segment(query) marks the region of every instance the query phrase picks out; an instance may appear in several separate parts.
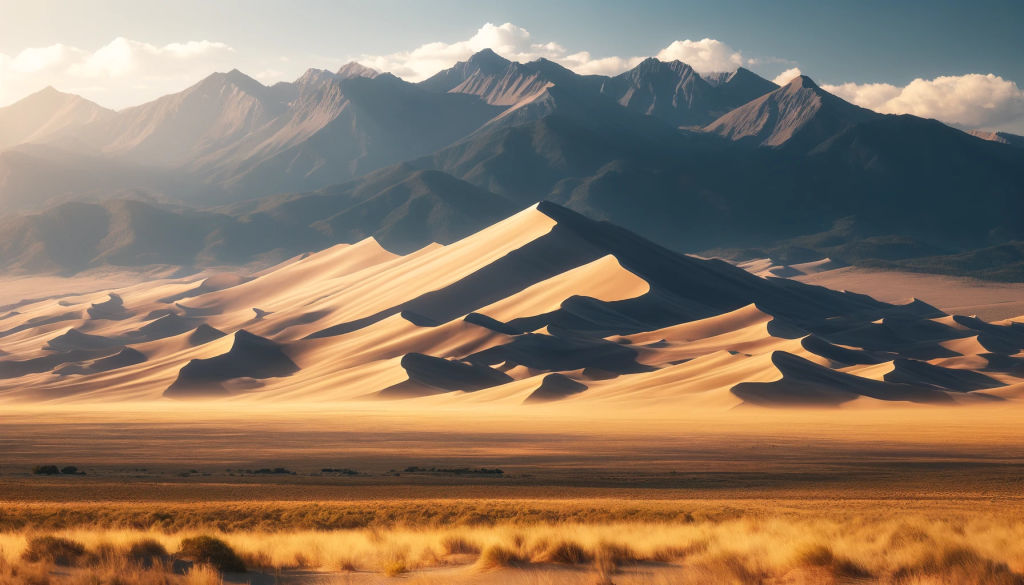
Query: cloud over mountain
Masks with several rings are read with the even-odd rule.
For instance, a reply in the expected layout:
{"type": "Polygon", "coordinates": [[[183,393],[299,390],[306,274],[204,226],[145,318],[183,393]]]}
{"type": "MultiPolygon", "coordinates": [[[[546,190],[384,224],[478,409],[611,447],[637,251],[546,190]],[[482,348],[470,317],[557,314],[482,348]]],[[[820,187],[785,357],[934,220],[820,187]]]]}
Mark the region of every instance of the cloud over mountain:
{"type": "Polygon", "coordinates": [[[943,76],[932,80],[916,79],[904,88],[881,83],[863,84],[822,85],[823,89],[853,103],[882,113],[897,114],[910,114],[961,126],[970,129],[998,127],[1024,119],[1024,92],[1014,82],[995,75],[968,74],[961,76],[943,76]]]}
{"type": "Polygon", "coordinates": [[[799,68],[795,67],[783,72],[773,79],[773,82],[781,86],[787,84],[795,78],[801,76],[802,72],[799,68]]]}
{"type": "Polygon", "coordinates": [[[157,46],[149,43],[118,37],[94,52],[59,43],[45,47],[29,47],[12,56],[0,54],[0,104],[51,84],[62,90],[97,98],[98,94],[106,98],[105,102],[115,107],[134,105],[176,90],[208,75],[211,70],[230,69],[236,55],[233,48],[223,43],[203,40],[157,46]]]}
{"type": "MultiPolygon", "coordinates": [[[[566,48],[556,42],[538,42],[529,31],[509,22],[498,26],[487,22],[471,39],[452,43],[437,42],[425,44],[415,49],[381,56],[364,55],[360,62],[379,71],[386,71],[413,82],[422,80],[469,57],[480,50],[488,48],[512,61],[527,62],[542,58],[555,61],[580,74],[616,75],[636,66],[648,56],[594,58],[589,51],[581,51],[570,54],[566,48]]],[[[706,38],[699,41],[676,40],[655,56],[664,61],[682,60],[698,72],[733,71],[744,63],[742,53],[717,40],[706,38]]]]}

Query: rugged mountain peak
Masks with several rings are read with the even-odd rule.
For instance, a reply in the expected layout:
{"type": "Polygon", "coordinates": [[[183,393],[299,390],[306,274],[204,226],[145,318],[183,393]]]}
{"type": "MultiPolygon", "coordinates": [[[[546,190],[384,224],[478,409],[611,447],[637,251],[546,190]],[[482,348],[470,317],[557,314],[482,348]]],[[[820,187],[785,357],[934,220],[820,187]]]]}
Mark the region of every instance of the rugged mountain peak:
{"type": "Polygon", "coordinates": [[[451,68],[441,71],[418,84],[421,88],[434,93],[445,93],[453,90],[475,74],[489,75],[494,76],[503,74],[512,66],[521,66],[500,56],[490,49],[484,49],[471,56],[467,61],[458,62],[451,68]]]}
{"type": "Polygon", "coordinates": [[[471,56],[467,62],[478,68],[488,70],[492,72],[506,68],[513,63],[511,61],[502,57],[489,48],[485,48],[471,56]]]}
{"type": "Polygon", "coordinates": [[[808,89],[821,91],[819,87],[815,84],[811,78],[805,75],[800,75],[795,77],[788,83],[786,87],[796,89],[808,89]]]}
{"type": "Polygon", "coordinates": [[[713,86],[702,78],[688,65],[680,61],[663,62],[655,58],[648,58],[632,69],[608,80],[600,90],[628,108],[643,114],[659,117],[674,126],[690,126],[706,124],[728,109],[722,106],[713,86]]]}
{"type": "Polygon", "coordinates": [[[357,62],[353,61],[344,65],[337,71],[336,75],[341,78],[344,79],[355,77],[361,77],[374,78],[381,74],[373,69],[365,66],[357,62]]]}
{"type": "Polygon", "coordinates": [[[784,145],[810,149],[855,124],[878,117],[879,114],[849,103],[819,88],[809,77],[800,75],[785,86],[748,103],[726,114],[705,128],[709,132],[715,133],[735,141],[741,141],[762,146],[780,147],[784,145]]]}
{"type": "Polygon", "coordinates": [[[77,95],[61,92],[50,85],[8,106],[0,108],[0,149],[7,148],[22,143],[34,143],[48,142],[61,137],[68,130],[79,125],[112,117],[116,113],[77,95]]]}

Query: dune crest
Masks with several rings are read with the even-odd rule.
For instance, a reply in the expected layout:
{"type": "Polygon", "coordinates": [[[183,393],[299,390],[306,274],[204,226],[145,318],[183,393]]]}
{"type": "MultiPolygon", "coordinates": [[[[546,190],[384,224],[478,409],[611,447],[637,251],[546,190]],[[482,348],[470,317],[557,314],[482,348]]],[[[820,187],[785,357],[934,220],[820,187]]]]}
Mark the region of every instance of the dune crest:
{"type": "MultiPolygon", "coordinates": [[[[448,246],[433,244],[403,256],[388,252],[373,238],[299,256],[250,277],[219,273],[199,281],[155,281],[103,293],[25,304],[4,317],[0,340],[0,402],[81,401],[106,403],[205,400],[227,401],[238,407],[258,403],[373,403],[375,408],[490,408],[656,410],[689,409],[882,407],[897,403],[922,406],[1013,403],[1024,394],[1017,389],[1024,366],[1024,327],[1012,320],[995,323],[943,313],[916,298],[893,304],[779,278],[765,278],[729,263],[677,254],[606,222],[596,222],[550,202],[543,202],[448,246]]],[[[790,267],[806,273],[830,268],[828,260],[790,267]]]]}

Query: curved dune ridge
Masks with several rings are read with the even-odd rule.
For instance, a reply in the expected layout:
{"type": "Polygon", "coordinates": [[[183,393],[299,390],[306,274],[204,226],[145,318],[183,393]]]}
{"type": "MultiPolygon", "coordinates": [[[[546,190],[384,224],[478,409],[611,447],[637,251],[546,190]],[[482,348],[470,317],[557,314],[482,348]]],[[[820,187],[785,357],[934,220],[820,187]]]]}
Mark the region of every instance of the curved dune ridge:
{"type": "MultiPolygon", "coordinates": [[[[1024,318],[991,323],[972,317],[948,315],[914,298],[898,305],[780,278],[764,278],[726,262],[677,254],[611,224],[593,221],[552,203],[543,202],[447,247],[435,244],[403,256],[386,251],[373,238],[297,257],[250,277],[224,273],[202,281],[158,280],[113,291],[34,302],[0,320],[0,400],[9,403],[90,401],[103,403],[217,400],[241,407],[249,403],[372,403],[376,409],[489,408],[644,410],[819,407],[828,408],[1010,404],[1024,398],[1024,318]]],[[[828,269],[828,261],[795,267],[804,272],[828,269]]]]}

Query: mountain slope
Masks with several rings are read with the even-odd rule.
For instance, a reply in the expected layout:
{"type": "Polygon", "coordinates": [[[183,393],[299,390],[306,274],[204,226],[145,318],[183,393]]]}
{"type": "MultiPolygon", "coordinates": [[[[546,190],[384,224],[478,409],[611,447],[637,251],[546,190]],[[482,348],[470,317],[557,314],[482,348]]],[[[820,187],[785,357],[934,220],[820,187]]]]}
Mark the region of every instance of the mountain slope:
{"type": "Polygon", "coordinates": [[[185,175],[166,168],[149,166],[88,154],[82,154],[39,144],[24,144],[0,153],[0,214],[43,209],[66,201],[97,201],[113,197],[130,198],[179,204],[184,200],[208,199],[213,200],[219,196],[218,190],[204,185],[185,175]]]}
{"type": "Polygon", "coordinates": [[[702,78],[689,66],[679,61],[665,62],[649,57],[633,69],[610,79],[604,85],[601,91],[632,111],[661,118],[673,126],[703,126],[728,111],[715,88],[702,78]]]}
{"type": "Polygon", "coordinates": [[[112,156],[123,157],[134,161],[171,166],[178,165],[229,145],[268,123],[286,111],[287,104],[269,88],[236,70],[225,73],[215,73],[180,93],[168,95],[146,104],[122,110],[109,120],[75,128],[72,136],[112,156]]]}
{"type": "Polygon", "coordinates": [[[974,136],[983,139],[1021,148],[1024,148],[1024,136],[1020,136],[1004,132],[993,132],[978,130],[973,130],[968,133],[974,136]]]}
{"type": "Polygon", "coordinates": [[[45,141],[70,126],[108,120],[115,116],[114,112],[78,96],[59,92],[50,86],[7,107],[0,108],[0,150],[23,143],[45,141]]]}
{"type": "Polygon", "coordinates": [[[76,202],[62,204],[41,213],[0,219],[0,271],[14,273],[72,273],[101,265],[140,266],[155,264],[202,266],[256,263],[262,265],[342,243],[354,243],[371,236],[391,251],[410,252],[433,243],[449,244],[505,218],[519,210],[508,201],[442,173],[398,165],[352,182],[311,193],[273,197],[210,211],[165,210],[141,201],[110,200],[97,204],[76,202]]]}
{"type": "Polygon", "coordinates": [[[400,161],[423,155],[451,143],[472,131],[499,112],[500,108],[487,105],[475,96],[451,94],[432,94],[386,73],[375,78],[361,77],[328,81],[298,101],[282,116],[241,140],[190,165],[190,171],[242,197],[251,198],[274,193],[311,189],[340,182],[400,161]]]}
{"type": "Polygon", "coordinates": [[[798,76],[788,84],[724,115],[707,126],[704,130],[731,140],[761,146],[809,149],[849,127],[855,124],[879,117],[876,113],[848,103],[822,90],[806,76],[798,76]]]}

